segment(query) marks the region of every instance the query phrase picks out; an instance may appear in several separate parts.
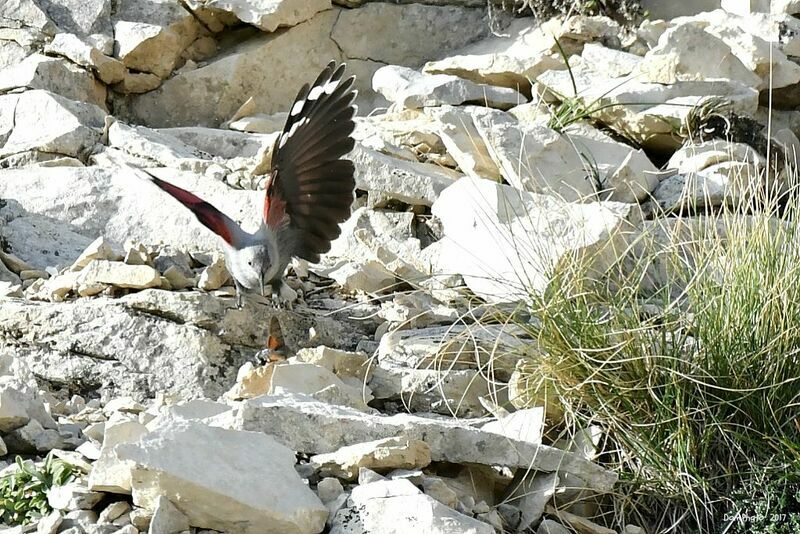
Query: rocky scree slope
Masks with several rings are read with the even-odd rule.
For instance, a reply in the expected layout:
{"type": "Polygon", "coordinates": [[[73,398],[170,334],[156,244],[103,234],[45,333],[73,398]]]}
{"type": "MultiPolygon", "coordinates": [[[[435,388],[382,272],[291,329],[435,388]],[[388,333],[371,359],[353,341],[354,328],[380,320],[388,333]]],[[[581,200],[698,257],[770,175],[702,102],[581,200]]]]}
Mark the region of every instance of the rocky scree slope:
{"type": "Polygon", "coordinates": [[[618,475],[597,464],[599,429],[589,427],[569,441],[547,442],[543,428],[559,423],[559,408],[531,398],[517,363],[531,343],[519,330],[491,322],[494,311],[545,289],[550,268],[568,254],[591,253],[599,272],[620,258],[659,212],[684,215],[734,202],[743,192],[742,175],[781,184],[794,162],[770,167],[759,143],[710,130],[701,139],[691,133],[708,130],[702,108],[765,125],[768,87],[772,86],[772,143],[790,157],[797,149],[800,25],[789,4],[771,13],[743,12],[737,6],[670,20],[647,20],[627,31],[607,17],[489,20],[483,1],[332,6],[327,0],[53,1],[21,0],[0,5],[0,449],[12,474],[14,454],[39,462],[49,452],[74,466],[73,480],[46,493],[50,514],[37,521],[36,532],[338,532],[607,532],[590,501],[612,490],[618,475]],[[244,224],[255,224],[272,146],[295,92],[331,59],[346,61],[362,89],[355,151],[358,194],[341,236],[318,265],[294,264],[289,281],[303,295],[294,310],[276,310],[258,296],[235,308],[228,274],[214,238],[181,207],[136,174],[139,167],[198,193],[244,224]],[[570,75],[555,40],[569,58],[570,75]]]}

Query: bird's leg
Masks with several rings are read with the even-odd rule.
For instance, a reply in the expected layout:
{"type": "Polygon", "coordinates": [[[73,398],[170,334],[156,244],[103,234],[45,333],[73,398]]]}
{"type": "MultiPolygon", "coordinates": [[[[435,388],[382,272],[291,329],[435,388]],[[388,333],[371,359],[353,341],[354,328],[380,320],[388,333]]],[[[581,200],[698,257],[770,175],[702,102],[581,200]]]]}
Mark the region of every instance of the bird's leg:
{"type": "Polygon", "coordinates": [[[276,306],[280,308],[287,308],[291,310],[293,302],[297,299],[297,293],[282,279],[278,279],[278,280],[271,282],[272,292],[272,299],[276,306]]]}
{"type": "Polygon", "coordinates": [[[239,282],[234,278],[234,282],[236,291],[236,305],[237,309],[242,309],[243,305],[243,288],[239,282]]]}

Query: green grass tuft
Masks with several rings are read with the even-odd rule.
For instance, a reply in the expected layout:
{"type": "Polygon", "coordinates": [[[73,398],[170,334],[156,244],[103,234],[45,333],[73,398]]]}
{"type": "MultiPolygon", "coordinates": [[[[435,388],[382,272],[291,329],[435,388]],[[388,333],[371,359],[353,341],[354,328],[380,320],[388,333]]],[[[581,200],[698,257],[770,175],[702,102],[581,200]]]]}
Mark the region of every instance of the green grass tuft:
{"type": "Polygon", "coordinates": [[[17,470],[0,478],[0,522],[13,526],[28,524],[46,515],[52,511],[47,500],[47,491],[54,486],[64,485],[73,478],[73,469],[71,465],[48,454],[44,461],[39,466],[30,460],[24,461],[17,455],[16,460],[17,470]]]}

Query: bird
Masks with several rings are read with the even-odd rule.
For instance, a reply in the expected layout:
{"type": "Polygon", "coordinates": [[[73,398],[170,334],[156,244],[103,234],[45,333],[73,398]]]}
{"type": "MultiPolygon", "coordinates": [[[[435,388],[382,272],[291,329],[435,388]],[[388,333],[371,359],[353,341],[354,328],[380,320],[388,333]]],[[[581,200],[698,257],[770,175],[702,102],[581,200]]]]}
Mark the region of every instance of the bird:
{"type": "Polygon", "coordinates": [[[270,174],[266,183],[263,211],[259,228],[253,233],[246,232],[232,219],[211,204],[192,193],[147,172],[150,180],[192,212],[198,221],[221,238],[228,269],[235,283],[237,307],[241,308],[243,292],[257,292],[266,297],[265,290],[270,288],[273,301],[281,307],[296,300],[296,293],[284,282],[284,273],[293,256],[315,264],[341,233],[340,224],[349,217],[355,189],[355,168],[352,161],[344,158],[354,147],[353,139],[356,91],[353,87],[355,76],[344,79],[345,65],[331,61],[320,73],[314,82],[301,87],[290,109],[283,129],[276,139],[272,154],[270,174]]]}

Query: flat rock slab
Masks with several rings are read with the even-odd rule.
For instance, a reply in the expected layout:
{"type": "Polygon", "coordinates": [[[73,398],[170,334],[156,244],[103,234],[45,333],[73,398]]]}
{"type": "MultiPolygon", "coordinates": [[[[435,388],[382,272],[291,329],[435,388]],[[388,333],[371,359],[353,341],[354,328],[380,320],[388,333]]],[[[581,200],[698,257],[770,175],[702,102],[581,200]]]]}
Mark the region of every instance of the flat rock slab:
{"type": "Polygon", "coordinates": [[[510,88],[480,84],[454,76],[445,74],[431,74],[421,73],[410,68],[392,65],[388,65],[377,70],[372,80],[373,88],[400,108],[414,109],[444,105],[457,105],[467,103],[481,104],[501,109],[506,109],[527,102],[526,98],[515,90],[510,88]]]}
{"type": "Polygon", "coordinates": [[[229,420],[220,420],[219,424],[230,425],[234,428],[268,433],[293,450],[313,454],[330,453],[348,445],[398,436],[425,441],[430,448],[432,460],[456,463],[473,463],[569,473],[578,477],[590,488],[608,492],[616,483],[617,475],[575,454],[544,445],[503,438],[492,432],[486,432],[469,425],[469,420],[435,419],[405,414],[390,416],[370,415],[348,408],[321,403],[300,395],[288,396],[265,396],[238,403],[229,420]]]}
{"type": "Polygon", "coordinates": [[[165,419],[148,434],[136,442],[117,445],[115,451],[120,460],[136,462],[131,477],[133,500],[136,505],[151,509],[155,508],[159,496],[164,495],[186,516],[192,526],[245,534],[315,534],[322,531],[329,511],[294,470],[295,454],[268,435],[222,429],[190,421],[165,419]]]}

